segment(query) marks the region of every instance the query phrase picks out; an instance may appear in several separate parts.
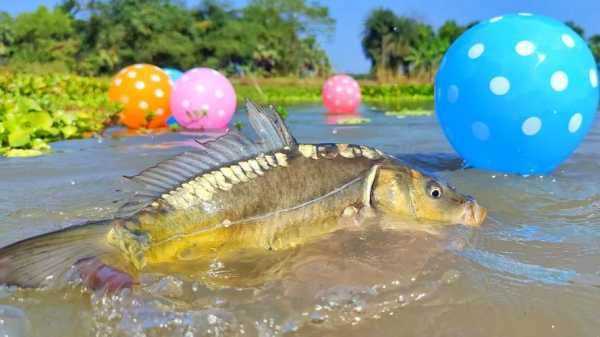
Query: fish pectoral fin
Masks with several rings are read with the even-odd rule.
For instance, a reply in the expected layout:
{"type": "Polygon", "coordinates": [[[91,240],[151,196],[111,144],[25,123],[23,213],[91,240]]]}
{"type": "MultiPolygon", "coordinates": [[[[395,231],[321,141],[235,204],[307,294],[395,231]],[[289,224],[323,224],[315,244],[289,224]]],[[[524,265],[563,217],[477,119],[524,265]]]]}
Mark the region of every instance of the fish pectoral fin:
{"type": "Polygon", "coordinates": [[[131,288],[137,283],[132,276],[128,273],[106,264],[100,259],[96,257],[91,257],[89,258],[85,258],[75,263],[74,267],[77,271],[83,284],[90,289],[104,293],[114,293],[123,289],[131,288]]]}
{"type": "Polygon", "coordinates": [[[89,223],[60,230],[21,241],[0,249],[0,284],[6,284],[24,287],[61,286],[70,270],[76,262],[84,258],[100,256],[107,257],[117,252],[106,244],[105,238],[110,226],[108,220],[94,223],[89,223]]]}

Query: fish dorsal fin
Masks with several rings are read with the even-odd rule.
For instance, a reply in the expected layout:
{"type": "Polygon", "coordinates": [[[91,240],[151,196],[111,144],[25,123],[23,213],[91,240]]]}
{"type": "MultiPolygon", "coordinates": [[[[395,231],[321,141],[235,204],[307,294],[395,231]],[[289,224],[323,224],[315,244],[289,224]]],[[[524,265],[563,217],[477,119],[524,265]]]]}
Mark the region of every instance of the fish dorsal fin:
{"type": "Polygon", "coordinates": [[[163,161],[152,167],[146,169],[134,176],[125,177],[139,184],[142,187],[136,190],[134,196],[117,211],[115,217],[126,217],[132,215],[147,206],[162,195],[177,188],[187,181],[191,180],[198,176],[229,164],[248,159],[285,148],[292,148],[296,146],[296,142],[279,116],[272,109],[260,107],[248,100],[246,105],[250,122],[259,139],[258,143],[253,141],[236,130],[232,130],[223,135],[208,141],[196,139],[198,145],[196,149],[182,153],[172,158],[163,161]]]}
{"type": "Polygon", "coordinates": [[[280,116],[272,107],[262,107],[249,100],[246,100],[246,107],[251,125],[262,143],[265,143],[267,147],[279,148],[288,147],[292,149],[296,147],[297,143],[280,116]]]}

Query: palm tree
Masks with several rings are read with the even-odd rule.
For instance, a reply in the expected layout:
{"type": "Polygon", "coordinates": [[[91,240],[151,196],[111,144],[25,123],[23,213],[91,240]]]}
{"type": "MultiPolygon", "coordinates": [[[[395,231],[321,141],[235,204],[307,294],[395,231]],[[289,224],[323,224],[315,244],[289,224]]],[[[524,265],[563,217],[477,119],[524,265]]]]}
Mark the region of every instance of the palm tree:
{"type": "Polygon", "coordinates": [[[593,35],[588,39],[588,43],[596,61],[596,63],[600,65],[600,35],[593,35]]]}
{"type": "Polygon", "coordinates": [[[443,39],[436,37],[425,40],[423,40],[415,47],[411,49],[411,53],[406,59],[411,62],[411,66],[416,73],[423,74],[426,76],[428,81],[432,81],[436,70],[444,54],[449,46],[449,42],[445,39],[443,39]]]}
{"type": "Polygon", "coordinates": [[[398,17],[390,10],[380,8],[372,11],[365,22],[365,28],[363,32],[362,45],[365,55],[371,60],[372,70],[378,79],[383,80],[396,75],[402,66],[406,76],[408,72],[406,57],[409,55],[411,47],[415,44],[417,37],[417,23],[414,19],[403,17],[398,17]]]}

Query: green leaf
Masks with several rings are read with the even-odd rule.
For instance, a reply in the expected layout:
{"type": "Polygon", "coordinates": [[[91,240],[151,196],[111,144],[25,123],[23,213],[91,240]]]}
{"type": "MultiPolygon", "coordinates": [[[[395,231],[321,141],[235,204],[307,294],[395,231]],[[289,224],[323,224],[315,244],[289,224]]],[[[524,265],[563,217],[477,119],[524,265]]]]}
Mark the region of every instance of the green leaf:
{"type": "Polygon", "coordinates": [[[37,138],[32,141],[32,148],[36,150],[50,150],[50,145],[45,141],[39,138],[37,138]]]}
{"type": "Polygon", "coordinates": [[[70,125],[68,125],[61,128],[60,129],[61,132],[65,138],[69,138],[77,134],[78,132],[78,131],[77,127],[70,125]]]}
{"type": "Polygon", "coordinates": [[[40,130],[48,130],[52,129],[53,120],[51,116],[46,112],[41,111],[37,112],[31,113],[27,116],[30,122],[33,129],[40,130]]]}
{"type": "Polygon", "coordinates": [[[30,149],[10,149],[4,153],[5,156],[10,157],[28,157],[39,156],[43,154],[44,154],[44,152],[40,150],[30,149]]]}
{"type": "Polygon", "coordinates": [[[12,131],[11,131],[8,136],[8,142],[10,147],[21,147],[27,145],[31,142],[30,135],[30,130],[24,129],[17,129],[12,131]]]}

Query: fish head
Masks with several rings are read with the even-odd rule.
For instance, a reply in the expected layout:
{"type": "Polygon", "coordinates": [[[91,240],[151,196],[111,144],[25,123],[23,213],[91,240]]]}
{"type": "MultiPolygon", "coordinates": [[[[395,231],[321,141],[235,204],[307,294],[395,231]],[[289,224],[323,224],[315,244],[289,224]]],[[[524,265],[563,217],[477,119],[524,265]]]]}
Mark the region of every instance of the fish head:
{"type": "Polygon", "coordinates": [[[450,186],[411,168],[400,166],[383,166],[378,169],[371,188],[371,203],[374,208],[386,215],[396,216],[433,223],[448,224],[462,224],[470,226],[480,226],[486,218],[487,210],[479,205],[472,197],[461,194],[450,186]]]}

